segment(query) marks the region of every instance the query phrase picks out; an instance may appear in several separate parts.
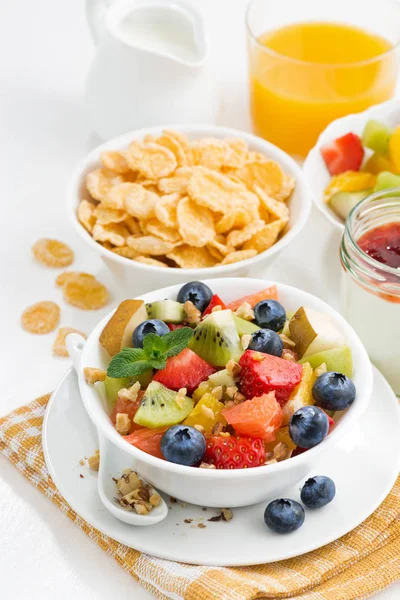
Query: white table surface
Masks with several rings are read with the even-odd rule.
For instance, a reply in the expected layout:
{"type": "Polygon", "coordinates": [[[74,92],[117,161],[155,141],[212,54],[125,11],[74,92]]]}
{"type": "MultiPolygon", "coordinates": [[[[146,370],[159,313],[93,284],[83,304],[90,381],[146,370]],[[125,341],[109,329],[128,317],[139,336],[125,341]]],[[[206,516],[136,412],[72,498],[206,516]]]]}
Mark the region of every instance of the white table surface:
{"type": "MultiPolygon", "coordinates": [[[[83,0],[3,0],[0,4],[0,155],[1,159],[0,218],[0,302],[2,351],[0,365],[2,392],[0,396],[0,416],[52,389],[69,366],[69,360],[52,358],[51,347],[54,335],[33,337],[20,330],[19,320],[22,310],[35,301],[51,299],[60,302],[62,309],[62,324],[80,328],[88,332],[104,311],[92,313],[81,312],[62,304],[60,294],[53,284],[57,271],[42,268],[33,262],[30,253],[31,244],[43,235],[64,240],[77,252],[74,268],[91,271],[107,282],[107,274],[97,256],[85,255],[84,247],[67,222],[64,206],[64,191],[72,165],[96,143],[86,120],[82,103],[84,80],[94,51],[85,22],[83,0]]],[[[5,600],[29,599],[85,600],[114,598],[144,600],[151,597],[107,555],[1,457],[0,462],[0,563],[1,597],[5,600]]],[[[249,130],[246,100],[246,53],[243,17],[246,2],[242,0],[196,0],[204,14],[210,31],[213,63],[220,82],[224,101],[220,124],[249,130]]],[[[314,211],[307,227],[268,273],[269,277],[304,288],[337,306],[339,285],[338,236],[324,219],[314,211]]],[[[400,596],[400,583],[375,596],[378,600],[394,600],[400,596]]]]}

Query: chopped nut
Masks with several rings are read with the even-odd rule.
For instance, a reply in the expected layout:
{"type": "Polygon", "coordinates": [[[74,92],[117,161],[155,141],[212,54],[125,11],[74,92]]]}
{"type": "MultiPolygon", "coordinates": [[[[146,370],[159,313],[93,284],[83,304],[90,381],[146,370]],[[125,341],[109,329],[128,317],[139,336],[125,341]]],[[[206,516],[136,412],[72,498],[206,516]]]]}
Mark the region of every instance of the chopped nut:
{"type": "Polygon", "coordinates": [[[219,514],[212,517],[207,520],[210,522],[218,522],[222,520],[222,513],[219,513],[219,514]]]}
{"type": "Polygon", "coordinates": [[[233,514],[231,510],[229,509],[223,508],[222,510],[221,508],[222,519],[227,522],[229,521],[233,518],[233,514]]]}
{"type": "Polygon", "coordinates": [[[141,387],[139,382],[137,381],[129,388],[123,388],[118,391],[118,397],[121,399],[130,401],[135,402],[137,399],[138,393],[141,387]]]}
{"type": "Polygon", "coordinates": [[[283,343],[284,348],[291,349],[289,348],[294,348],[296,345],[294,341],[284,334],[279,334],[279,336],[281,339],[283,343]]]}
{"type": "Polygon", "coordinates": [[[280,442],[274,447],[273,451],[273,455],[274,459],[278,462],[280,462],[290,457],[291,453],[291,451],[287,445],[283,442],[280,442]]]}
{"type": "Polygon", "coordinates": [[[86,383],[90,385],[100,381],[103,382],[105,379],[107,374],[106,371],[97,368],[85,367],[84,370],[84,375],[86,383]]]}
{"type": "Polygon", "coordinates": [[[327,368],[326,363],[323,363],[317,367],[314,371],[314,372],[317,378],[318,377],[323,374],[327,372],[327,368]]]}
{"type": "Polygon", "coordinates": [[[133,490],[128,481],[123,477],[121,479],[117,480],[117,487],[120,493],[124,496],[132,492],[133,490]]]}
{"type": "Polygon", "coordinates": [[[197,527],[200,528],[206,528],[206,525],[205,524],[200,522],[201,523],[198,523],[197,527]]]}
{"type": "Polygon", "coordinates": [[[201,433],[203,433],[205,429],[201,424],[195,424],[194,427],[196,429],[201,433]]]}
{"type": "Polygon", "coordinates": [[[130,473],[124,475],[125,479],[127,475],[129,485],[131,486],[132,490],[133,490],[137,489],[141,487],[142,483],[138,476],[136,472],[132,471],[130,471],[130,473]]]}
{"type": "Polygon", "coordinates": [[[177,499],[171,496],[169,500],[170,500],[171,503],[177,503],[177,499]]]}
{"type": "Polygon", "coordinates": [[[204,405],[201,406],[201,411],[207,418],[214,419],[215,417],[214,411],[211,408],[204,405]]]}
{"type": "Polygon", "coordinates": [[[211,310],[211,312],[215,312],[220,311],[222,310],[222,306],[218,305],[214,306],[211,310]]]}
{"type": "Polygon", "coordinates": [[[186,314],[186,322],[190,324],[191,323],[199,323],[201,319],[201,311],[195,307],[195,305],[189,300],[185,302],[183,307],[186,314]]]}
{"type": "Polygon", "coordinates": [[[137,514],[142,515],[147,515],[149,511],[148,510],[144,505],[140,504],[134,504],[134,508],[137,514]]]}
{"type": "Polygon", "coordinates": [[[259,352],[253,352],[252,357],[252,359],[258,362],[262,362],[266,358],[266,354],[259,352]]]}
{"type": "Polygon", "coordinates": [[[233,400],[230,400],[225,403],[225,407],[228,408],[234,406],[235,404],[233,400]]]}
{"type": "Polygon", "coordinates": [[[216,469],[216,467],[215,465],[203,462],[202,461],[199,468],[212,469],[216,469]]]}
{"type": "Polygon", "coordinates": [[[265,462],[264,465],[276,464],[278,461],[276,459],[272,459],[270,460],[265,462]]]}
{"type": "Polygon", "coordinates": [[[79,478],[84,478],[84,475],[82,474],[78,475],[81,477],[79,478]]]}
{"type": "Polygon", "coordinates": [[[282,359],[287,360],[291,362],[297,362],[297,354],[291,350],[285,349],[282,354],[282,359]]]}
{"type": "Polygon", "coordinates": [[[225,431],[222,431],[218,434],[222,437],[226,438],[230,437],[231,434],[229,432],[225,431]]]}
{"type": "Polygon", "coordinates": [[[246,397],[241,393],[240,392],[236,392],[233,398],[234,404],[239,404],[245,401],[246,399],[246,397]]]}
{"type": "Polygon", "coordinates": [[[220,434],[223,429],[223,425],[220,421],[216,422],[212,429],[212,434],[215,435],[215,436],[220,434]]]}
{"type": "Polygon", "coordinates": [[[177,393],[179,395],[177,396],[185,397],[187,394],[187,388],[180,388],[177,393]]]}
{"type": "Polygon", "coordinates": [[[193,520],[194,519],[186,518],[188,519],[184,519],[184,522],[188,524],[191,524],[193,520]]]}
{"type": "Polygon", "coordinates": [[[252,337],[250,334],[246,334],[241,337],[241,345],[243,350],[246,350],[248,347],[252,338],[252,337]]]}
{"type": "Polygon", "coordinates": [[[216,386],[211,392],[211,393],[217,400],[221,400],[223,395],[223,390],[222,386],[216,386]]]}
{"type": "Polygon", "coordinates": [[[227,394],[229,398],[233,399],[235,394],[238,390],[237,386],[228,386],[226,389],[226,394],[227,394]]]}
{"type": "Polygon", "coordinates": [[[228,373],[233,379],[237,379],[239,376],[242,370],[239,364],[232,359],[231,359],[226,363],[226,368],[228,373]]]}
{"type": "Polygon", "coordinates": [[[243,302],[235,312],[236,315],[241,318],[247,321],[251,321],[254,320],[255,316],[254,312],[251,306],[248,302],[243,302]]]}
{"type": "Polygon", "coordinates": [[[161,501],[161,498],[159,494],[155,493],[156,494],[152,494],[149,499],[150,504],[154,507],[159,505],[161,501]]]}
{"type": "Polygon", "coordinates": [[[116,418],[115,430],[122,435],[127,435],[130,433],[131,427],[131,421],[128,414],[123,413],[117,413],[116,418]]]}
{"type": "Polygon", "coordinates": [[[90,456],[87,460],[88,460],[88,464],[90,469],[97,471],[99,470],[100,459],[100,455],[98,450],[97,450],[94,455],[90,456]]]}
{"type": "Polygon", "coordinates": [[[85,463],[84,459],[80,459],[79,462],[80,465],[83,466],[85,465],[85,463]]]}

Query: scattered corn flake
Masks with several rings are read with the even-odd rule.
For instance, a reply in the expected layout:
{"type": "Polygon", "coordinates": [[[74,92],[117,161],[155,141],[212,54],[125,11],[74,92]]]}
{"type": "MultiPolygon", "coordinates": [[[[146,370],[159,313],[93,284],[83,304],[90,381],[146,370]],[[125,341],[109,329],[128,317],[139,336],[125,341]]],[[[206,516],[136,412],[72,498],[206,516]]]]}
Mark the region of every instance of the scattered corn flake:
{"type": "Polygon", "coordinates": [[[74,253],[65,243],[52,239],[42,238],[33,245],[32,250],[34,257],[42,264],[47,266],[59,268],[71,265],[74,259],[74,253]]]}
{"type": "Polygon", "coordinates": [[[260,230],[248,240],[243,244],[243,250],[247,251],[252,250],[256,251],[256,253],[261,253],[268,249],[277,241],[279,234],[281,230],[281,222],[278,220],[271,222],[267,224],[260,230]]]}
{"type": "Polygon", "coordinates": [[[177,193],[173,193],[171,194],[165,195],[160,198],[155,207],[155,215],[158,220],[165,225],[172,228],[177,227],[177,223],[176,210],[178,202],[180,199],[180,195],[177,193]]]}
{"type": "Polygon", "coordinates": [[[96,222],[96,218],[94,214],[95,209],[96,205],[86,200],[82,200],[79,204],[77,211],[77,215],[78,219],[83,226],[91,233],[96,222]]]}
{"type": "Polygon", "coordinates": [[[97,223],[103,225],[107,225],[111,223],[119,223],[125,220],[127,215],[123,210],[116,209],[112,208],[99,204],[94,210],[94,215],[97,220],[97,223]]]}
{"type": "Polygon", "coordinates": [[[80,279],[87,279],[95,282],[95,277],[92,275],[84,272],[70,271],[66,271],[58,275],[56,279],[56,285],[59,287],[63,287],[68,281],[79,278],[80,279]]]}
{"type": "Polygon", "coordinates": [[[195,268],[207,268],[215,266],[217,262],[207,249],[206,247],[194,247],[187,245],[181,245],[167,254],[167,258],[168,258],[176,262],[176,264],[182,268],[192,269],[195,268]]]}
{"type": "Polygon", "coordinates": [[[177,206],[177,217],[179,232],[184,242],[195,247],[200,247],[204,246],[215,237],[215,230],[213,214],[209,209],[203,206],[199,206],[192,200],[188,196],[180,200],[177,206]]]}
{"type": "Polygon", "coordinates": [[[60,318],[60,309],[58,305],[51,301],[43,301],[34,304],[24,310],[21,316],[21,323],[23,328],[27,331],[34,334],[45,334],[54,330],[58,325],[60,318]]]}
{"type": "Polygon", "coordinates": [[[242,229],[234,230],[230,232],[227,236],[227,242],[228,246],[236,247],[240,246],[258,232],[265,226],[265,222],[260,220],[256,221],[252,221],[242,229]]]}
{"type": "Polygon", "coordinates": [[[126,227],[121,223],[110,223],[106,225],[101,225],[98,221],[93,229],[92,235],[94,240],[101,242],[109,242],[115,246],[124,246],[126,243],[126,239],[129,237],[130,233],[126,227]]]}
{"type": "Polygon", "coordinates": [[[254,186],[258,186],[267,194],[275,198],[277,198],[282,192],[285,180],[285,176],[279,164],[272,160],[266,160],[264,156],[263,160],[247,163],[240,169],[236,171],[236,175],[251,189],[254,189],[254,186]]]}
{"type": "Polygon", "coordinates": [[[249,250],[242,250],[233,252],[225,257],[221,263],[223,265],[231,264],[251,258],[257,255],[258,251],[251,249],[247,249],[249,250]]]}
{"type": "Polygon", "coordinates": [[[150,234],[160,238],[165,241],[173,243],[181,241],[181,236],[179,232],[176,228],[169,227],[164,224],[157,219],[151,219],[146,222],[146,231],[150,234]]]}
{"type": "Polygon", "coordinates": [[[164,268],[168,268],[168,265],[165,263],[150,257],[146,256],[136,256],[134,260],[142,264],[164,268]]]}
{"type": "Polygon", "coordinates": [[[177,161],[175,155],[167,148],[158,144],[136,141],[129,145],[127,160],[132,170],[136,170],[144,176],[152,180],[157,180],[162,177],[166,177],[176,169],[177,165],[177,161]]]}
{"type": "Polygon", "coordinates": [[[204,138],[196,140],[191,143],[191,147],[194,164],[199,166],[218,171],[225,165],[230,156],[233,152],[227,143],[219,138],[204,138]]]}
{"type": "Polygon", "coordinates": [[[111,251],[116,254],[125,258],[131,259],[135,259],[138,255],[133,249],[128,246],[124,245],[126,246],[116,247],[112,248],[111,251]]]}
{"type": "Polygon", "coordinates": [[[69,304],[84,310],[95,310],[103,307],[107,304],[109,297],[106,287],[95,278],[81,277],[78,276],[73,278],[67,279],[63,286],[63,290],[64,300],[69,304]]]}
{"type": "Polygon", "coordinates": [[[127,161],[126,156],[124,152],[114,151],[103,151],[100,156],[103,166],[108,169],[116,173],[120,174],[124,174],[130,172],[130,168],[127,161]]]}
{"type": "Polygon", "coordinates": [[[86,187],[91,196],[96,200],[101,201],[105,200],[112,187],[124,181],[123,177],[106,168],[100,168],[88,173],[86,177],[86,187]]]}
{"type": "Polygon", "coordinates": [[[148,255],[155,255],[153,256],[165,255],[175,248],[176,244],[162,240],[152,235],[143,235],[145,236],[137,237],[131,236],[127,238],[127,244],[134,250],[139,254],[148,255]]]}
{"type": "Polygon", "coordinates": [[[71,333],[75,333],[80,335],[86,339],[87,338],[86,334],[85,334],[80,331],[70,327],[62,327],[58,330],[56,338],[53,344],[52,350],[55,355],[62,357],[68,357],[69,355],[66,345],[66,337],[71,333]]]}

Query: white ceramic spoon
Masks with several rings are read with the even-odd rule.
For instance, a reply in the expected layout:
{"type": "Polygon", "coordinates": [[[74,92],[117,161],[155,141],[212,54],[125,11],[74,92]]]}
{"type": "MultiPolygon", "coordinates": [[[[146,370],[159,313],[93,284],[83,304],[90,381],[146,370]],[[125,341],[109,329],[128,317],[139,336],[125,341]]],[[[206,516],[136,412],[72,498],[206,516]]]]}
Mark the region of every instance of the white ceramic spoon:
{"type": "MultiPolygon", "coordinates": [[[[119,450],[114,445],[109,442],[107,438],[98,432],[99,438],[100,462],[98,477],[98,490],[101,501],[107,510],[116,518],[130,525],[145,526],[156,524],[162,520],[167,516],[168,510],[165,501],[161,498],[160,504],[156,507],[147,515],[139,515],[134,511],[129,511],[119,506],[115,499],[117,494],[115,483],[112,479],[120,477],[125,469],[129,468],[127,457],[119,450]]],[[[81,357],[83,348],[86,340],[78,334],[69,334],[66,339],[66,345],[75,370],[79,374],[81,366],[81,357]]]]}

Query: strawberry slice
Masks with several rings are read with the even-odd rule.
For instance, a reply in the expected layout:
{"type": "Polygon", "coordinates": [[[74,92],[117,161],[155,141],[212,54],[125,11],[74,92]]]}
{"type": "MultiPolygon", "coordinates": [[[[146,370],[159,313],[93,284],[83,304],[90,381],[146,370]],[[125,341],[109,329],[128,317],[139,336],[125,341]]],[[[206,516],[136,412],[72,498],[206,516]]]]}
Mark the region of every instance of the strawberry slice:
{"type": "Polygon", "coordinates": [[[264,289],[259,292],[242,297],[237,300],[233,301],[226,305],[226,308],[235,311],[245,302],[249,303],[252,308],[259,302],[263,300],[270,299],[278,299],[277,287],[275,285],[264,289]]]}
{"type": "Polygon", "coordinates": [[[320,151],[328,170],[331,175],[337,175],[347,171],[359,171],[364,157],[364,149],[360,137],[353,133],[349,133],[322,147],[320,151]]]}
{"type": "Polygon", "coordinates": [[[208,316],[206,315],[211,314],[213,308],[217,306],[220,306],[222,310],[226,309],[226,305],[225,304],[218,295],[214,294],[209,304],[203,313],[203,317],[208,316]]]}
{"type": "Polygon", "coordinates": [[[176,324],[168,323],[167,325],[171,332],[177,329],[185,327],[185,325],[181,324],[176,324]]]}
{"type": "Polygon", "coordinates": [[[240,376],[240,391],[249,399],[274,391],[276,399],[281,407],[285,404],[296,385],[301,381],[303,370],[302,365],[282,359],[278,357],[250,350],[246,350],[240,359],[239,364],[242,369],[240,376]]]}
{"type": "Polygon", "coordinates": [[[275,397],[273,392],[246,401],[230,408],[226,408],[221,411],[227,421],[234,429],[236,434],[256,438],[261,438],[266,442],[271,441],[275,439],[275,432],[280,428],[283,418],[283,412],[275,397]]]}
{"type": "Polygon", "coordinates": [[[189,395],[198,387],[201,382],[206,380],[211,374],[215,373],[215,369],[191,350],[186,348],[176,356],[167,359],[166,367],[156,373],[153,380],[160,382],[168,388],[177,391],[181,388],[187,388],[189,395]]]}
{"type": "Polygon", "coordinates": [[[214,465],[218,469],[232,469],[256,467],[265,464],[266,454],[263,440],[256,438],[237,437],[233,436],[226,438],[219,436],[212,436],[207,438],[206,443],[206,451],[202,461],[214,465]]]}

